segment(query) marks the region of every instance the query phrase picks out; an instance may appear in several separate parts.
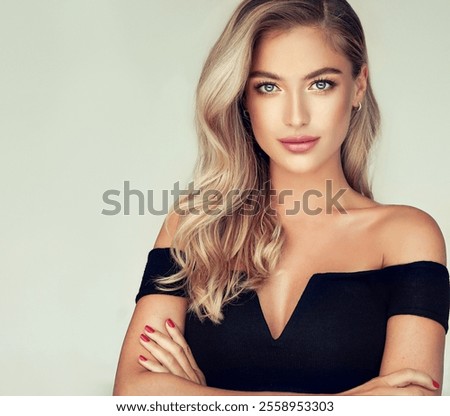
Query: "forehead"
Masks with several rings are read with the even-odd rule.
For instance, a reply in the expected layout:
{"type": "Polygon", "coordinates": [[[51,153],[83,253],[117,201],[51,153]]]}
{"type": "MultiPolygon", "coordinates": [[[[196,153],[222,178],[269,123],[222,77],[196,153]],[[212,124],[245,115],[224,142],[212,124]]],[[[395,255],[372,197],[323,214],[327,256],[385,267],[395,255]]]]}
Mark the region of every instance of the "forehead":
{"type": "Polygon", "coordinates": [[[322,29],[311,27],[299,26],[287,31],[269,32],[262,37],[257,44],[253,53],[252,66],[252,70],[263,70],[283,74],[288,77],[289,74],[296,75],[306,74],[323,67],[336,67],[342,70],[344,74],[351,72],[351,64],[347,57],[334,49],[327,39],[327,37],[322,29]]]}

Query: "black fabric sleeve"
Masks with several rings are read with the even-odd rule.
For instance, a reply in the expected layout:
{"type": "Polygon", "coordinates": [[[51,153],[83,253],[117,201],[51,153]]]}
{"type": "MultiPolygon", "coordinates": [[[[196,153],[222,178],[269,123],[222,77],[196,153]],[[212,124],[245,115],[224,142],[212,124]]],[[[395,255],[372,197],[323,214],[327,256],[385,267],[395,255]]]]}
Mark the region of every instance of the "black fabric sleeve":
{"type": "Polygon", "coordinates": [[[431,261],[418,261],[415,262],[391,268],[389,279],[391,283],[390,288],[390,300],[388,310],[388,317],[401,314],[411,314],[429,318],[435,320],[444,327],[446,334],[448,330],[450,297],[449,274],[448,269],[443,265],[439,263],[431,261]]]}
{"type": "Polygon", "coordinates": [[[162,276],[167,277],[179,271],[180,269],[179,265],[171,255],[170,248],[153,248],[148,254],[147,264],[146,264],[139,290],[135,300],[136,304],[140,298],[146,295],[153,294],[162,294],[186,297],[185,289],[176,288],[177,285],[168,286],[164,285],[164,287],[175,288],[170,291],[163,291],[156,287],[157,279],[158,276],[162,276]]]}

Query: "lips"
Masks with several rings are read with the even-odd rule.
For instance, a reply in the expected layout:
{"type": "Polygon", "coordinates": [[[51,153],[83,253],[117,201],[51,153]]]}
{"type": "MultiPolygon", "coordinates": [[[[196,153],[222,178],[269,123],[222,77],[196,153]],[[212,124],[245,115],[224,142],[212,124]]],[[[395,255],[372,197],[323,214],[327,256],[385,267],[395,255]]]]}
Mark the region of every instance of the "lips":
{"type": "Polygon", "coordinates": [[[293,153],[302,153],[307,151],[313,148],[318,141],[320,137],[308,136],[297,136],[295,137],[288,137],[280,139],[279,140],[284,147],[289,151],[293,153]]]}
{"type": "Polygon", "coordinates": [[[319,139],[319,137],[309,136],[291,136],[293,137],[288,137],[279,139],[280,142],[285,143],[301,143],[314,141],[318,139],[319,139]]]}

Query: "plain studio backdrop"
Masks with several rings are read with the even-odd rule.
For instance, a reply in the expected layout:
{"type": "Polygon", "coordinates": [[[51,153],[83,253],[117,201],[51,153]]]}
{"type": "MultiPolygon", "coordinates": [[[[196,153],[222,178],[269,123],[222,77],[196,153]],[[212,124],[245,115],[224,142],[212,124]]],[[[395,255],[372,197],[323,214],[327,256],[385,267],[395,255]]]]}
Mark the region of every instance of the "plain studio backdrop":
{"type": "MultiPolygon", "coordinates": [[[[204,60],[239,0],[40,0],[0,0],[0,136],[1,140],[0,307],[1,332],[0,353],[0,395],[110,395],[121,345],[133,308],[146,260],[166,214],[139,211],[139,196],[131,195],[126,208],[124,194],[128,188],[141,191],[154,210],[163,210],[163,191],[186,186],[190,180],[197,150],[193,120],[194,92],[204,60]],[[121,206],[117,215],[102,214],[115,208],[103,200],[105,191],[121,206]]],[[[383,115],[383,134],[375,150],[372,168],[375,199],[381,203],[414,205],[434,216],[450,245],[449,157],[450,153],[448,102],[450,94],[450,42],[448,19],[450,4],[447,0],[349,0],[363,22],[367,38],[373,85],[383,115]]],[[[444,395],[450,394],[450,348],[446,352],[444,395]]]]}

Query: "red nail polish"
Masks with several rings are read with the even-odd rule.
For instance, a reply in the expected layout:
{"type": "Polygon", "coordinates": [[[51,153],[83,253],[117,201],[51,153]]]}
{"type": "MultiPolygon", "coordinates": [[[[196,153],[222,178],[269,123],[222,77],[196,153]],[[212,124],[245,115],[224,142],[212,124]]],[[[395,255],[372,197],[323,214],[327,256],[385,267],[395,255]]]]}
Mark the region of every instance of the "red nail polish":
{"type": "Polygon", "coordinates": [[[141,355],[140,354],[139,359],[142,361],[147,361],[146,357],[145,357],[141,355]]]}
{"type": "Polygon", "coordinates": [[[175,328],[175,324],[174,323],[171,319],[167,319],[167,323],[171,328],[175,328]]]}
{"type": "Polygon", "coordinates": [[[145,329],[146,331],[150,333],[154,333],[155,331],[153,328],[147,325],[146,324],[145,329]]]}
{"type": "Polygon", "coordinates": [[[435,388],[439,388],[440,386],[440,384],[436,381],[433,380],[433,385],[435,388]]]}
{"type": "Polygon", "coordinates": [[[150,338],[144,334],[141,334],[140,337],[143,341],[148,342],[150,341],[150,338]]]}

